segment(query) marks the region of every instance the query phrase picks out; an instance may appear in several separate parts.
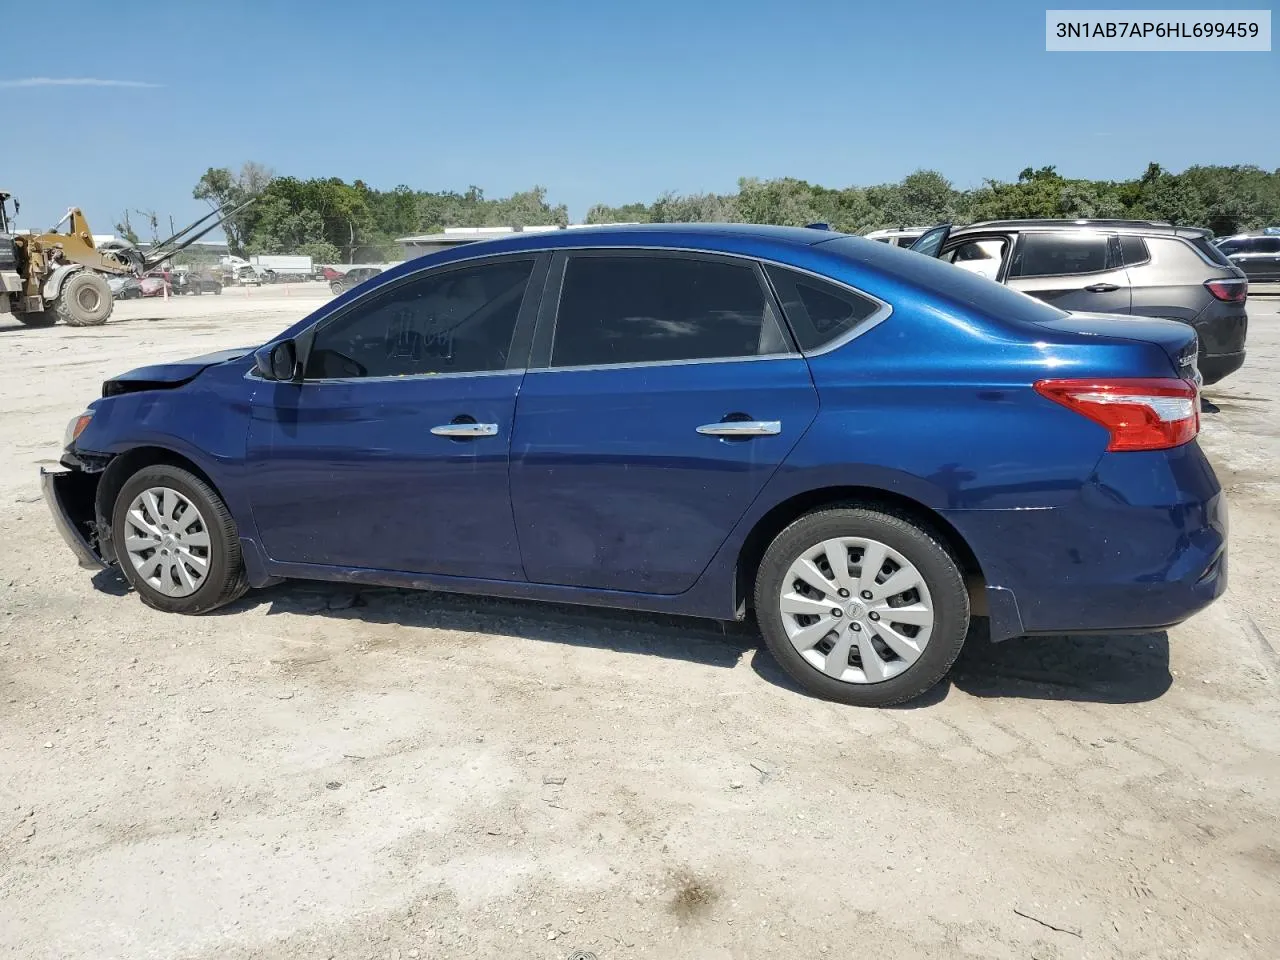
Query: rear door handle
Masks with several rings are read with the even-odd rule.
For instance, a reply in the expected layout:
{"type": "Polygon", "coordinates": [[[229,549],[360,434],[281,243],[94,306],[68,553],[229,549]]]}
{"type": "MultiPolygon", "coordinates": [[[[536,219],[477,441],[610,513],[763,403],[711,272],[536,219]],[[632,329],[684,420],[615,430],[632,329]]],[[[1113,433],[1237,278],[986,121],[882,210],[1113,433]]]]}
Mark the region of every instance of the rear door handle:
{"type": "Polygon", "coordinates": [[[1084,287],[1084,290],[1095,293],[1112,292],[1116,291],[1120,289],[1118,285],[1109,283],[1098,283],[1084,287]]]}
{"type": "Polygon", "coordinates": [[[769,436],[779,434],[781,430],[781,421],[725,421],[698,426],[695,431],[700,434],[713,436],[732,437],[769,436]]]}
{"type": "Polygon", "coordinates": [[[460,423],[452,423],[432,427],[430,431],[433,435],[455,438],[471,438],[495,436],[498,432],[498,425],[490,423],[462,422],[460,423]]]}

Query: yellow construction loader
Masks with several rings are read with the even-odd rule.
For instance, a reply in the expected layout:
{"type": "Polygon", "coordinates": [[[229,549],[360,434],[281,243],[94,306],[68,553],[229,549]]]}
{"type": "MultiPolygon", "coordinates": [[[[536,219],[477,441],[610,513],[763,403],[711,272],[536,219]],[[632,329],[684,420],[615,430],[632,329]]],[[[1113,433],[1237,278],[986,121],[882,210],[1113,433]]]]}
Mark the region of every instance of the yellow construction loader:
{"type": "MultiPolygon", "coordinates": [[[[0,314],[11,313],[22,323],[33,327],[53,325],[59,320],[72,327],[93,326],[105,323],[113,309],[113,297],[105,275],[140,276],[194,242],[246,207],[251,200],[230,209],[218,209],[144,252],[123,241],[99,249],[81,209],[72,207],[50,231],[42,233],[20,233],[13,230],[8,205],[11,194],[0,190],[0,314]],[[66,223],[66,232],[58,231],[66,223]]],[[[14,214],[20,209],[15,199],[14,214]]]]}

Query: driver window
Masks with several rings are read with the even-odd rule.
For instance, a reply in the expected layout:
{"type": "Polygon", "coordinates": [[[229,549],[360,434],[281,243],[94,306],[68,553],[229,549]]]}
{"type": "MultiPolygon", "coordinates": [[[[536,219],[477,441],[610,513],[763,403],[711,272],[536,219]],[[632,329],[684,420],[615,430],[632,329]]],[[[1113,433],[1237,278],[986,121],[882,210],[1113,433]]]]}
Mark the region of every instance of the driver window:
{"type": "Polygon", "coordinates": [[[306,380],[410,376],[504,370],[520,307],[534,263],[533,259],[501,261],[436,273],[395,285],[373,295],[317,332],[307,361],[306,380]]]}

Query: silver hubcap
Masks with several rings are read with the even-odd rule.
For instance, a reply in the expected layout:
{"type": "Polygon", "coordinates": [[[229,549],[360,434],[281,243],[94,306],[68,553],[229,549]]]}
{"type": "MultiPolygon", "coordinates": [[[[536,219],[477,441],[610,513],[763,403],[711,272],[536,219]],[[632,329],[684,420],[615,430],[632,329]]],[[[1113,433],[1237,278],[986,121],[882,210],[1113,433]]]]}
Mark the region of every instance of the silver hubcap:
{"type": "Polygon", "coordinates": [[[808,549],[790,566],[779,595],[783,626],[791,643],[808,663],[831,678],[851,683],[878,683],[909,670],[924,651],[935,623],[930,594],[921,574],[904,556],[879,541],[854,536],[825,541],[808,549]]]}
{"type": "Polygon", "coordinates": [[[198,590],[207,576],[210,562],[210,535],[202,516],[193,503],[179,492],[168,487],[152,487],[140,493],[128,507],[123,546],[135,570],[151,587],[168,596],[178,598],[189,596],[198,590]]]}

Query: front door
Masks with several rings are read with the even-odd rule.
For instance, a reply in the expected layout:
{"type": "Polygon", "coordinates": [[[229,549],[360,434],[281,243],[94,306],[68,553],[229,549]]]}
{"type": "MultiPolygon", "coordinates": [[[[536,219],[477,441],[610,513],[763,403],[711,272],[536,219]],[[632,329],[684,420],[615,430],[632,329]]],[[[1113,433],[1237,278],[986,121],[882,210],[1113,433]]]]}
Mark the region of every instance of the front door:
{"type": "Polygon", "coordinates": [[[508,468],[511,428],[529,340],[516,335],[519,326],[532,323],[538,284],[530,284],[536,258],[525,256],[446,266],[370,292],[316,329],[302,383],[263,382],[254,396],[248,443],[248,470],[254,520],[267,555],[280,562],[504,579],[523,579],[510,505],[508,468]],[[525,357],[513,356],[513,343],[525,342],[525,357]]]}
{"type": "Polygon", "coordinates": [[[814,418],[819,404],[806,361],[795,353],[756,264],[748,261],[690,254],[603,251],[560,255],[551,272],[562,277],[558,314],[548,308],[557,301],[551,283],[535,343],[535,360],[520,390],[512,450],[512,497],[526,574],[532,582],[668,595],[689,590],[814,418]],[[545,369],[533,369],[542,352],[545,369]]]}
{"type": "Polygon", "coordinates": [[[1012,287],[1066,311],[1130,314],[1132,306],[1132,295],[1129,277],[1120,260],[1118,244],[1110,244],[1108,234],[1087,230],[1058,230],[1039,232],[1023,232],[1016,243],[1007,273],[1007,283],[1012,287]]]}

